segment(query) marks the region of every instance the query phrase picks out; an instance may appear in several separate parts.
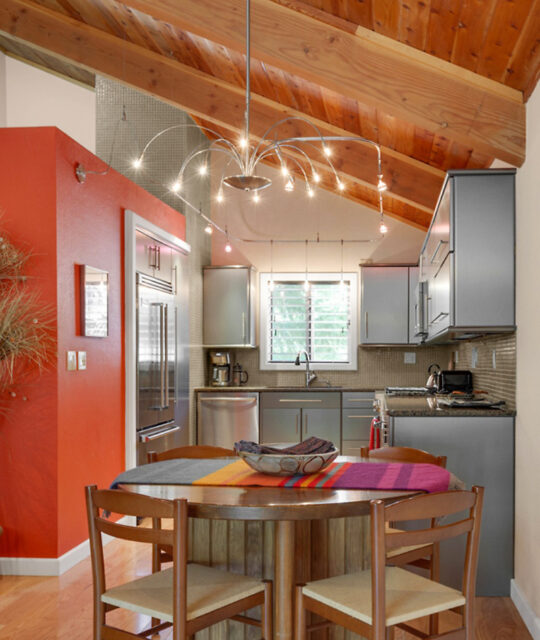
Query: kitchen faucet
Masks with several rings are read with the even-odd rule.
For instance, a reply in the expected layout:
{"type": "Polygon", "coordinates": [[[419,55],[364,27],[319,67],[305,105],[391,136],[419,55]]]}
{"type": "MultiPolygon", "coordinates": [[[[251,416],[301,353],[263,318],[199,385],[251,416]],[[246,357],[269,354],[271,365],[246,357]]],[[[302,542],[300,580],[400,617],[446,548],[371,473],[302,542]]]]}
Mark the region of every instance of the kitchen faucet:
{"type": "Polygon", "coordinates": [[[306,377],[306,387],[309,387],[310,383],[317,378],[317,374],[309,369],[309,364],[310,364],[308,352],[304,350],[298,352],[295,362],[295,365],[298,366],[300,365],[300,358],[303,353],[305,355],[306,371],[305,375],[306,377]]]}

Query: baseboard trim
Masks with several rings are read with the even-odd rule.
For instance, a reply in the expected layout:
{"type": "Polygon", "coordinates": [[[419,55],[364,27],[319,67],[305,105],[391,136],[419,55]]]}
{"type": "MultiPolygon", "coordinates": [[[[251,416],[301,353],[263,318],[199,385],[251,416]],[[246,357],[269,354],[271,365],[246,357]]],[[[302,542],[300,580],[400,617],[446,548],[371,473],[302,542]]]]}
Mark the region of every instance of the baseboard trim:
{"type": "Polygon", "coordinates": [[[540,617],[537,616],[527,600],[525,598],[515,579],[511,579],[511,598],[531,635],[534,640],[540,640],[540,617]]]}
{"type": "MultiPolygon", "coordinates": [[[[87,539],[58,558],[18,558],[0,557],[0,575],[53,576],[57,576],[61,575],[89,556],[90,554],[89,540],[87,539]]],[[[134,520],[131,516],[126,516],[118,521],[123,524],[133,524],[134,520]]],[[[105,535],[103,537],[103,543],[106,544],[115,538],[105,535]]]]}

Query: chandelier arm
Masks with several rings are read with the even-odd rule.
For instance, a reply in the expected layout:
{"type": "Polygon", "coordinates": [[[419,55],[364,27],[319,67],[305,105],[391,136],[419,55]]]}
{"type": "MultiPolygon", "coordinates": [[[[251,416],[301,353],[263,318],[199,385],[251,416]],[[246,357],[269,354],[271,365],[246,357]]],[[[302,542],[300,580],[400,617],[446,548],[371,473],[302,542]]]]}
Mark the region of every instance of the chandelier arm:
{"type": "MultiPolygon", "coordinates": [[[[210,153],[210,148],[206,148],[202,149],[198,149],[191,153],[185,158],[179,171],[177,175],[177,181],[183,180],[183,175],[186,169],[190,162],[200,155],[206,153],[206,154],[210,153]]],[[[238,161],[236,157],[230,150],[218,147],[213,149],[213,151],[223,153],[230,157],[236,161],[238,161]]]]}
{"type": "MultiPolygon", "coordinates": [[[[289,142],[295,139],[287,139],[285,140],[275,141],[272,146],[265,150],[261,155],[256,164],[265,156],[267,152],[271,152],[272,148],[279,144],[280,147],[286,147],[294,149],[302,153],[307,157],[311,167],[312,171],[315,172],[312,162],[302,148],[297,146],[297,145],[289,144],[289,142]]],[[[323,158],[333,173],[337,181],[339,181],[339,177],[337,172],[331,160],[327,156],[323,154],[323,158]]],[[[320,151],[318,147],[310,142],[305,143],[314,148],[315,150],[320,151]]]]}
{"type": "MultiPolygon", "coordinates": [[[[285,166],[281,156],[281,148],[284,147],[296,150],[298,152],[303,155],[306,161],[310,166],[312,173],[315,173],[315,171],[311,160],[305,151],[295,145],[285,144],[284,145],[278,144],[274,144],[271,148],[264,151],[259,157],[257,161],[257,164],[265,158],[275,152],[282,165],[285,166]]],[[[295,157],[291,155],[287,157],[301,167],[305,177],[307,181],[308,180],[304,170],[302,166],[295,157]]]]}
{"type": "Polygon", "coordinates": [[[221,138],[221,134],[218,132],[210,128],[205,126],[187,123],[173,125],[164,129],[153,136],[145,145],[139,157],[139,160],[142,160],[146,152],[152,143],[158,138],[166,133],[176,129],[182,128],[195,128],[199,130],[205,131],[210,133],[218,138],[221,138]]]}

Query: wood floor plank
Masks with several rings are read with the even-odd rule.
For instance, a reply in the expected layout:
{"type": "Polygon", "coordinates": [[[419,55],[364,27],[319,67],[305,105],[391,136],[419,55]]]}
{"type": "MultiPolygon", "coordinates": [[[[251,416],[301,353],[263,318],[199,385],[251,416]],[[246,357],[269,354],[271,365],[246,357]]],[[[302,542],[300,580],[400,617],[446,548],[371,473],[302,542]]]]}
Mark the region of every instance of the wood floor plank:
{"type": "MultiPolygon", "coordinates": [[[[92,585],[90,559],[87,558],[59,577],[0,576],[0,640],[92,640],[92,585]]],[[[477,598],[475,640],[533,640],[526,628],[510,598],[477,598]]],[[[110,569],[109,578],[112,584],[127,579],[135,572],[143,574],[150,570],[150,554],[147,545],[132,545],[116,539],[105,547],[106,562],[110,569]]],[[[129,629],[141,631],[149,621],[146,617],[119,610],[109,614],[118,626],[129,625],[129,629]]],[[[442,616],[441,625],[442,629],[450,628],[457,623],[458,617],[454,614],[442,616]]],[[[408,640],[412,637],[398,631],[394,640],[408,640]]],[[[170,630],[159,635],[159,640],[171,640],[170,630]]]]}

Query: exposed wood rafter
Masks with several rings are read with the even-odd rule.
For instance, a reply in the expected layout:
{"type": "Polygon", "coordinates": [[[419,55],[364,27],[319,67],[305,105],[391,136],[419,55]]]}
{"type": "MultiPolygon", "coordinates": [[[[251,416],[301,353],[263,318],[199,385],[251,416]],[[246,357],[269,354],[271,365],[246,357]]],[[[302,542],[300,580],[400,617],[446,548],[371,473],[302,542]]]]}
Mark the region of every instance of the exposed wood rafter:
{"type": "MultiPolygon", "coordinates": [[[[55,55],[72,61],[84,68],[119,80],[162,99],[216,125],[238,132],[242,131],[244,104],[243,89],[220,80],[178,62],[90,26],[72,18],[25,0],[2,0],[0,7],[0,30],[55,55]]],[[[389,196],[405,203],[406,216],[390,210],[388,214],[420,228],[427,227],[444,172],[386,148],[383,154],[385,176],[390,188],[389,196]]],[[[352,142],[337,163],[340,171],[359,186],[372,188],[376,177],[373,148],[352,142]]],[[[303,115],[256,94],[253,98],[253,122],[259,135],[284,115],[303,115]]],[[[349,132],[319,121],[315,121],[325,135],[350,135],[349,132]]],[[[283,135],[306,135],[305,125],[290,125],[283,135]]],[[[373,207],[373,202],[368,200],[367,205],[373,207]]]]}
{"type": "MultiPolygon", "coordinates": [[[[525,155],[525,110],[521,93],[449,63],[360,27],[353,33],[340,27],[338,18],[332,24],[269,0],[252,0],[252,53],[256,58],[332,90],[401,118],[513,164],[522,165],[525,155]]],[[[244,25],[245,20],[243,3],[233,0],[139,0],[121,0],[123,4],[198,35],[238,50],[245,49],[244,25]]]]}

